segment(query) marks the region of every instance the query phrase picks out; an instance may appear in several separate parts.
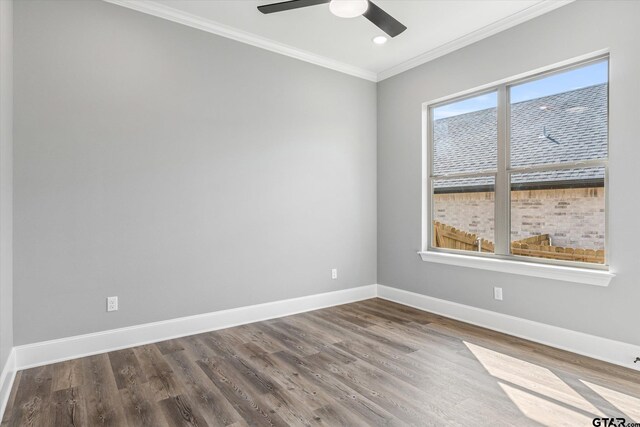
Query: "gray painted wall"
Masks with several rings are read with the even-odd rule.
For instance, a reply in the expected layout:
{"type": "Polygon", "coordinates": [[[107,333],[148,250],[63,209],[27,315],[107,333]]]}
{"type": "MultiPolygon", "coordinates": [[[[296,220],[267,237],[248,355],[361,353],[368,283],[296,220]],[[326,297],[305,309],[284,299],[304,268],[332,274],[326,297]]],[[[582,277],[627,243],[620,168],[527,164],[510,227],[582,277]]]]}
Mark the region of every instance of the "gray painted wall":
{"type": "MultiPolygon", "coordinates": [[[[376,279],[376,88],[374,84],[99,1],[44,1],[19,2],[16,6],[15,107],[15,342],[21,344],[373,283],[376,279]],[[105,313],[105,297],[118,294],[121,307],[118,313],[105,313]],[[328,279],[332,266],[340,269],[338,281],[328,279]]],[[[640,294],[637,248],[640,232],[635,219],[640,209],[635,187],[638,150],[640,98],[640,32],[636,24],[640,2],[577,2],[378,84],[378,229],[378,282],[441,298],[627,342],[640,344],[635,315],[640,294]],[[611,49],[611,119],[610,228],[612,267],[618,275],[609,288],[603,288],[425,263],[415,254],[420,247],[421,103],[604,48],[611,49]],[[504,287],[505,302],[492,300],[492,286],[504,287]]],[[[4,361],[11,332],[11,287],[2,286],[0,352],[4,361]]],[[[9,166],[2,163],[1,198],[11,193],[9,166]]],[[[10,282],[10,267],[1,269],[3,284],[10,282]]],[[[2,154],[12,145],[3,132],[2,154]]],[[[10,207],[0,224],[10,224],[10,207]]],[[[10,235],[3,234],[2,243],[10,246],[10,235]]],[[[3,77],[2,95],[9,89],[3,77]]]]}
{"type": "Polygon", "coordinates": [[[12,78],[13,66],[12,62],[13,56],[13,30],[12,26],[13,6],[13,0],[0,0],[0,372],[3,369],[13,345],[13,317],[12,294],[13,290],[12,277],[12,237],[13,233],[12,218],[13,209],[12,200],[12,173],[13,157],[12,153],[13,117],[13,83],[12,78]]]}
{"type": "Polygon", "coordinates": [[[382,82],[378,86],[378,283],[393,286],[439,298],[635,344],[640,344],[637,316],[640,299],[640,265],[638,257],[640,198],[638,194],[638,171],[640,123],[640,48],[640,2],[591,1],[574,3],[382,82]],[[618,276],[605,288],[422,262],[416,253],[421,246],[421,107],[422,103],[605,48],[610,48],[610,212],[609,227],[611,266],[618,276]],[[493,301],[492,286],[503,286],[504,302],[493,301]]]}
{"type": "Polygon", "coordinates": [[[376,283],[376,84],[100,1],[44,1],[18,2],[15,6],[15,345],[376,283]],[[120,311],[106,314],[105,298],[114,294],[120,297],[120,311]],[[339,268],[339,280],[330,280],[330,268],[339,268]]]}

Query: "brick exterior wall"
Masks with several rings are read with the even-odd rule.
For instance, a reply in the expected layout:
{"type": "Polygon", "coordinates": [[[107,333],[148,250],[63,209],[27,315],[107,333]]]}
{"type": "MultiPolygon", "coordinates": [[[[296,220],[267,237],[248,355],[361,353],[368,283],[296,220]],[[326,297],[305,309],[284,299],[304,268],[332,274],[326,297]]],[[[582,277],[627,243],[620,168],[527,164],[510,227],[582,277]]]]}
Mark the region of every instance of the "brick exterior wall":
{"type": "MultiPolygon", "coordinates": [[[[511,196],[512,200],[511,220],[512,226],[512,241],[545,233],[551,235],[551,245],[587,249],[604,249],[605,209],[604,187],[593,188],[514,191],[511,196]]],[[[495,242],[494,231],[494,194],[487,192],[436,194],[433,202],[434,220],[476,234],[485,239],[495,242]]]]}

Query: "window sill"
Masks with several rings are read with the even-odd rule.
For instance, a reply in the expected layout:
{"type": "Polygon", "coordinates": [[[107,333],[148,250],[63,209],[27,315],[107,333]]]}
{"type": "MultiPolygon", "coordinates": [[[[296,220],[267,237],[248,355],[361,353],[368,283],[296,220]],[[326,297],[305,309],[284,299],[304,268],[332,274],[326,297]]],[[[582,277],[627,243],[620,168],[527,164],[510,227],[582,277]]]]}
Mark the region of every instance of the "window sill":
{"type": "Polygon", "coordinates": [[[609,271],[552,265],[500,259],[470,256],[455,254],[436,252],[423,252],[419,252],[423,261],[439,263],[522,275],[579,283],[598,286],[608,286],[611,280],[616,275],[609,271]]]}

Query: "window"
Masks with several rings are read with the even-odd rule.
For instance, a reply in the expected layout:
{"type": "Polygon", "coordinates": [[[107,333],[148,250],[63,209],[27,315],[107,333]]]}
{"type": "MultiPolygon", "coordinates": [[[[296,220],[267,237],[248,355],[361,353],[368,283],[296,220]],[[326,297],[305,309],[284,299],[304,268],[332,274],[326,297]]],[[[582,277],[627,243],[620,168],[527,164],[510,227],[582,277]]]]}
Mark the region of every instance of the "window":
{"type": "Polygon", "coordinates": [[[448,252],[486,257],[604,269],[607,264],[606,237],[606,187],[608,147],[608,57],[599,58],[525,79],[501,84],[483,91],[428,105],[426,119],[427,130],[425,192],[425,251],[430,252],[448,252]]]}

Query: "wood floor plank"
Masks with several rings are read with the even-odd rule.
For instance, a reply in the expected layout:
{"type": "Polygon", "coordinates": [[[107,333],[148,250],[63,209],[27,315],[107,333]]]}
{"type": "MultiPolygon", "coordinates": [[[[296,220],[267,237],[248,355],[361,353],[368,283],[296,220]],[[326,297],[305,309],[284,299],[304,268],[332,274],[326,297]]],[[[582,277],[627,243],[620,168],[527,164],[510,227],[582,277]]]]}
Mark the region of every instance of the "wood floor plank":
{"type": "Polygon", "coordinates": [[[310,425],[315,423],[317,416],[312,412],[312,408],[303,403],[304,397],[289,392],[289,388],[281,385],[279,381],[259,366],[251,362],[251,357],[245,357],[242,353],[245,344],[236,348],[236,352],[233,356],[219,361],[224,366],[229,370],[242,374],[235,379],[247,390],[251,390],[254,395],[258,394],[262,400],[282,418],[288,425],[310,425]]]}
{"type": "Polygon", "coordinates": [[[167,356],[167,362],[172,366],[175,373],[178,378],[182,383],[192,401],[200,410],[201,415],[210,426],[228,426],[243,420],[240,416],[229,402],[219,390],[195,363],[189,352],[187,350],[169,353],[167,356]]]}
{"type": "Polygon", "coordinates": [[[167,426],[164,418],[160,412],[158,404],[149,388],[149,383],[140,383],[133,381],[129,381],[124,389],[119,390],[120,401],[124,410],[125,416],[130,426],[144,426],[148,427],[157,426],[167,426]]]}
{"type": "Polygon", "coordinates": [[[52,393],[51,399],[49,419],[53,426],[58,426],[79,427],[88,425],[84,396],[79,387],[72,387],[70,388],[56,391],[52,393]]]}
{"type": "Polygon", "coordinates": [[[108,354],[101,354],[94,356],[90,356],[82,359],[84,375],[84,383],[81,387],[81,392],[84,398],[86,412],[89,425],[94,426],[122,426],[127,424],[125,420],[124,410],[119,397],[119,393],[109,358],[108,354]]]}
{"type": "Polygon", "coordinates": [[[198,339],[204,343],[209,349],[213,353],[213,357],[220,358],[224,358],[233,357],[235,353],[234,347],[226,340],[225,336],[216,331],[208,334],[199,335],[198,339]]]}
{"type": "Polygon", "coordinates": [[[15,410],[16,405],[15,404],[15,400],[18,388],[16,385],[20,382],[23,371],[18,371],[15,376],[13,385],[7,403],[2,419],[2,422],[0,423],[0,427],[4,427],[8,426],[12,418],[12,415],[15,410]]]}
{"type": "Polygon", "coordinates": [[[258,329],[273,339],[280,344],[281,348],[294,352],[300,356],[304,356],[317,353],[318,349],[302,341],[296,337],[281,331],[274,327],[265,323],[260,323],[253,326],[258,329]]]}
{"type": "Polygon", "coordinates": [[[18,387],[12,412],[13,412],[10,425],[15,426],[36,426],[46,424],[49,413],[49,407],[51,403],[52,365],[28,369],[23,371],[18,384],[13,385],[18,387]]]}
{"type": "Polygon", "coordinates": [[[269,353],[273,353],[284,350],[283,349],[282,345],[277,342],[262,331],[255,328],[255,324],[247,324],[232,329],[247,343],[252,342],[269,353]]]}
{"type": "Polygon", "coordinates": [[[176,378],[172,369],[163,355],[155,344],[150,344],[145,346],[135,347],[134,352],[139,363],[140,367],[146,378],[148,383],[148,388],[154,400],[158,401],[184,394],[185,392],[181,384],[176,378]]]}
{"type": "Polygon", "coordinates": [[[315,385],[291,370],[288,366],[253,343],[248,343],[239,348],[239,353],[258,370],[268,375],[283,388],[295,395],[305,405],[312,409],[317,409],[330,404],[333,402],[333,398],[315,385]]]}
{"type": "Polygon", "coordinates": [[[233,379],[237,387],[242,388],[247,395],[252,395],[275,411],[287,423],[300,424],[309,425],[313,416],[306,406],[302,405],[300,399],[294,395],[286,393],[283,387],[269,376],[263,373],[243,357],[238,351],[244,342],[236,340],[232,337],[217,333],[218,340],[212,340],[207,342],[210,346],[214,346],[216,354],[220,356],[215,362],[217,369],[238,374],[233,379]]]}
{"type": "Polygon", "coordinates": [[[52,391],[55,391],[68,389],[80,386],[84,383],[82,364],[80,359],[76,359],[54,364],[53,366],[52,391]]]}
{"type": "Polygon", "coordinates": [[[197,407],[193,405],[188,397],[184,395],[179,395],[177,396],[170,397],[160,402],[161,407],[170,426],[201,427],[209,426],[205,420],[201,415],[197,407]]]}
{"type": "Polygon", "coordinates": [[[223,358],[209,358],[197,361],[197,363],[203,371],[230,402],[236,410],[245,420],[249,425],[259,425],[282,426],[287,425],[268,405],[259,394],[253,393],[238,377],[238,373],[223,364],[223,358]]]}
{"type": "MultiPolygon", "coordinates": [[[[406,423],[414,425],[425,425],[431,422],[436,422],[441,425],[449,424],[445,416],[446,410],[451,408],[451,402],[443,401],[439,405],[427,406],[430,401],[420,390],[412,387],[391,375],[377,369],[371,365],[361,362],[348,365],[341,364],[325,355],[317,355],[307,358],[307,360],[313,359],[319,365],[333,374],[337,379],[367,398],[371,400],[406,423]]],[[[432,395],[432,400],[437,397],[432,395]]]]}
{"type": "Polygon", "coordinates": [[[214,357],[216,354],[207,346],[203,340],[206,334],[200,334],[192,336],[184,337],[179,339],[180,343],[185,349],[185,351],[189,353],[189,355],[193,361],[204,359],[210,357],[214,357]]]}
{"type": "Polygon", "coordinates": [[[331,344],[345,340],[343,334],[333,333],[316,324],[304,320],[297,316],[288,316],[283,318],[279,319],[282,323],[289,325],[307,333],[315,338],[322,343],[331,344]]]}
{"type": "Polygon", "coordinates": [[[367,339],[371,341],[383,344],[402,352],[409,353],[418,350],[398,340],[394,340],[382,335],[371,331],[370,328],[362,328],[346,320],[336,317],[331,316],[329,313],[317,312],[312,312],[309,315],[321,321],[325,326],[334,325],[343,330],[344,333],[350,333],[359,337],[367,339]]]}
{"type": "Polygon", "coordinates": [[[337,312],[350,315],[364,322],[369,326],[374,325],[388,326],[396,324],[403,324],[410,323],[410,321],[404,318],[395,316],[389,313],[384,313],[380,311],[370,309],[369,307],[363,305],[354,310],[350,307],[339,306],[334,308],[337,312]]]}
{"type": "Polygon", "coordinates": [[[170,340],[159,342],[155,344],[162,354],[164,355],[178,351],[185,350],[179,339],[170,340]]]}
{"type": "Polygon", "coordinates": [[[321,336],[316,334],[312,331],[301,329],[291,324],[279,321],[274,321],[269,324],[269,326],[277,331],[277,332],[293,338],[303,346],[307,350],[302,354],[313,354],[324,351],[335,351],[331,346],[331,342],[324,341],[321,336]]]}
{"type": "Polygon", "coordinates": [[[338,380],[332,375],[320,367],[305,359],[304,360],[286,351],[282,351],[273,355],[295,369],[298,374],[303,376],[325,390],[329,394],[334,396],[337,403],[344,406],[355,414],[365,422],[371,425],[386,425],[395,424],[394,416],[374,402],[347,385],[338,380]]]}
{"type": "Polygon", "coordinates": [[[125,349],[123,350],[119,350],[108,353],[109,359],[118,389],[123,389],[132,384],[140,384],[146,382],[146,377],[140,366],[139,362],[133,349],[125,349]]]}
{"type": "Polygon", "coordinates": [[[263,395],[272,393],[279,387],[271,379],[269,376],[252,367],[247,361],[236,353],[230,357],[216,360],[219,366],[229,372],[233,372],[236,380],[244,385],[253,392],[251,393],[263,395]]]}
{"type": "Polygon", "coordinates": [[[328,426],[367,426],[371,425],[364,420],[356,416],[352,411],[348,410],[342,406],[333,404],[335,405],[329,405],[319,408],[314,411],[317,417],[318,424],[328,426]]]}
{"type": "Polygon", "coordinates": [[[322,314],[351,323],[358,326],[362,328],[367,328],[375,324],[375,323],[365,319],[360,316],[356,315],[349,310],[344,307],[331,307],[324,310],[322,314]]]}
{"type": "Polygon", "coordinates": [[[92,356],[17,372],[1,427],[18,426],[238,426],[365,426],[376,425],[493,426],[591,425],[594,417],[624,417],[628,423],[640,421],[640,372],[609,364],[391,302],[378,298],[92,356]]]}
{"type": "Polygon", "coordinates": [[[432,313],[427,312],[397,303],[379,298],[373,298],[363,301],[359,301],[358,304],[377,309],[389,313],[393,313],[398,316],[405,317],[409,320],[419,323],[425,324],[433,322],[437,322],[443,318],[442,316],[432,313]]]}

